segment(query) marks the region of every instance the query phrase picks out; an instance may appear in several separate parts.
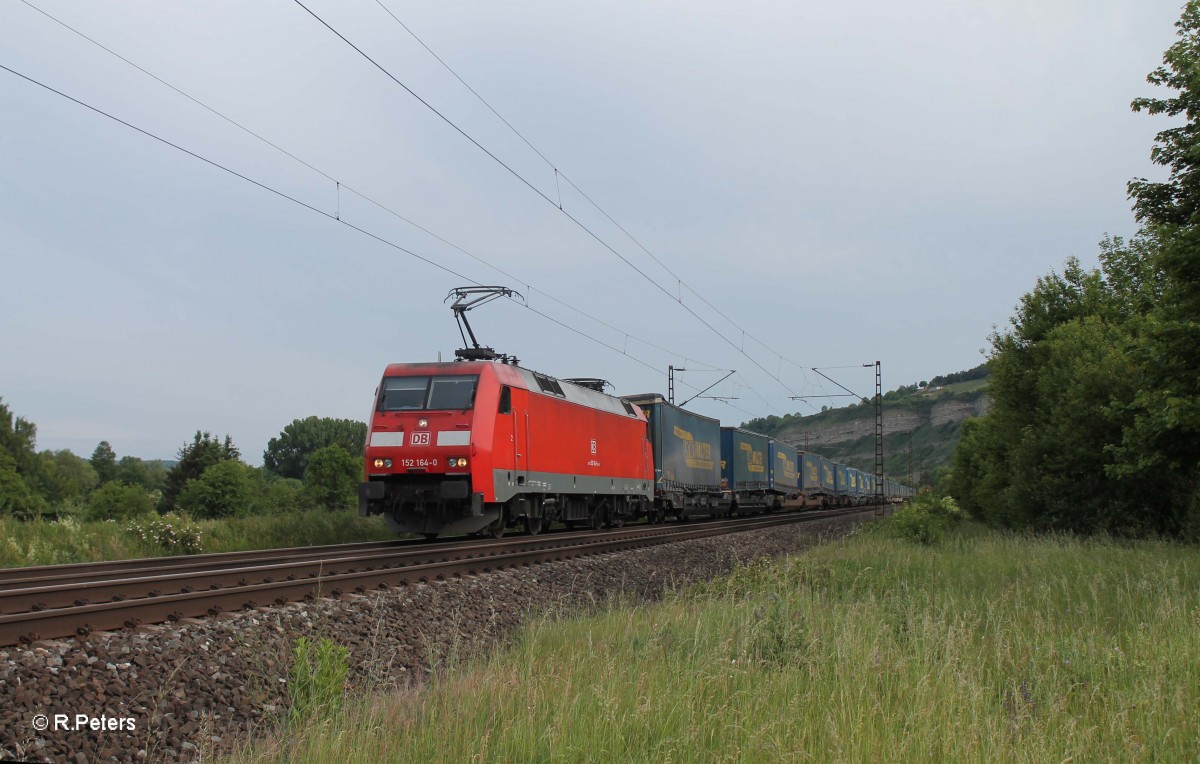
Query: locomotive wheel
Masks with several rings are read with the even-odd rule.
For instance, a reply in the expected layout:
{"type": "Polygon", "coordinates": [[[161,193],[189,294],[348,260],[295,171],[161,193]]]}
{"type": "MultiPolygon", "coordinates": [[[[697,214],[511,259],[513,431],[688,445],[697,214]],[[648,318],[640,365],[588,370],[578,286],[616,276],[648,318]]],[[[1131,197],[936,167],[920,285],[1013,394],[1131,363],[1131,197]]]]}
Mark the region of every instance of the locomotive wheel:
{"type": "Polygon", "coordinates": [[[496,520],[485,528],[483,533],[492,538],[498,539],[504,536],[506,525],[506,512],[502,507],[496,520]]]}
{"type": "Polygon", "coordinates": [[[601,530],[604,526],[604,512],[603,507],[598,507],[590,514],[591,528],[594,530],[601,530]]]}
{"type": "Polygon", "coordinates": [[[540,533],[543,527],[543,518],[539,517],[531,517],[526,515],[524,519],[524,525],[526,532],[530,535],[536,535],[540,533]]]}

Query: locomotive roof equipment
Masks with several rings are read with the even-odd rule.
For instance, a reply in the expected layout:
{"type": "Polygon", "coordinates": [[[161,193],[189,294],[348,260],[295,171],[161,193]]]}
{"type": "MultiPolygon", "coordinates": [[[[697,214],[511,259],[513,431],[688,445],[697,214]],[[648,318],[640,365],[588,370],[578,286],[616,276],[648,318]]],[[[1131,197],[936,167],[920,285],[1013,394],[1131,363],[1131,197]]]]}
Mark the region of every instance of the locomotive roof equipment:
{"type": "Polygon", "coordinates": [[[509,288],[500,286],[480,286],[461,287],[451,290],[443,302],[449,301],[452,296],[456,299],[451,308],[457,321],[464,344],[463,348],[455,350],[456,359],[462,361],[498,361],[516,366],[520,361],[515,356],[499,353],[493,348],[480,345],[465,315],[467,311],[502,297],[512,298],[514,294],[524,302],[524,296],[509,288]],[[468,335],[470,339],[468,348],[468,335]]]}

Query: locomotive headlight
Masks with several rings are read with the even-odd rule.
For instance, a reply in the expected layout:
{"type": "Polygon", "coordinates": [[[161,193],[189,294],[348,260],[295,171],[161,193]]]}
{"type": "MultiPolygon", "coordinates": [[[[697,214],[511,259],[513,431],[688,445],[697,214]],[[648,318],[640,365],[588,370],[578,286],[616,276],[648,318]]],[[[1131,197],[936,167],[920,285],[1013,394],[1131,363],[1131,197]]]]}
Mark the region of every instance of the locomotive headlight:
{"type": "Polygon", "coordinates": [[[375,468],[380,468],[384,467],[384,460],[382,459],[375,459],[373,464],[375,468]]]}
{"type": "Polygon", "coordinates": [[[382,459],[378,458],[373,461],[373,466],[376,468],[392,468],[392,459],[382,459]]]}
{"type": "Polygon", "coordinates": [[[391,468],[393,463],[391,459],[385,459],[384,462],[384,467],[387,468],[391,468]]]}
{"type": "Polygon", "coordinates": [[[465,458],[458,458],[454,466],[461,468],[465,468],[468,464],[468,460],[465,458]]]}

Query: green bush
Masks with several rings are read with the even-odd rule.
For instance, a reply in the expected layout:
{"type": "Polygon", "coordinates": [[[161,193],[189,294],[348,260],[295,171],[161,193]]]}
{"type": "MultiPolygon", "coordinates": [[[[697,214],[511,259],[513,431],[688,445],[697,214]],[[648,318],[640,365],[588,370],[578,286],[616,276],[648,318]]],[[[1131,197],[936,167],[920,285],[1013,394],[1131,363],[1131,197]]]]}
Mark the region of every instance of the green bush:
{"type": "Polygon", "coordinates": [[[940,542],[951,528],[961,522],[963,516],[953,498],[948,496],[938,497],[932,494],[922,494],[876,526],[876,532],[889,537],[898,538],[925,545],[931,545],[940,542]]]}
{"type": "Polygon", "coordinates": [[[361,476],[362,462],[339,445],[334,444],[320,449],[312,454],[305,471],[304,492],[309,501],[315,506],[324,507],[332,511],[348,509],[355,505],[356,497],[356,486],[361,476]]]}
{"type": "Polygon", "coordinates": [[[140,486],[123,484],[109,481],[94,491],[87,501],[85,518],[92,521],[115,520],[122,521],[153,513],[155,503],[150,494],[140,486]]]}
{"type": "Polygon", "coordinates": [[[304,485],[302,481],[290,478],[282,478],[264,470],[259,472],[260,478],[255,487],[256,493],[252,503],[252,515],[268,515],[298,512],[307,508],[308,504],[303,492],[304,485]]]}
{"type": "Polygon", "coordinates": [[[248,515],[255,493],[255,473],[253,468],[231,459],[219,462],[207,468],[199,477],[186,483],[177,498],[176,505],[195,518],[209,519],[248,515]]]}

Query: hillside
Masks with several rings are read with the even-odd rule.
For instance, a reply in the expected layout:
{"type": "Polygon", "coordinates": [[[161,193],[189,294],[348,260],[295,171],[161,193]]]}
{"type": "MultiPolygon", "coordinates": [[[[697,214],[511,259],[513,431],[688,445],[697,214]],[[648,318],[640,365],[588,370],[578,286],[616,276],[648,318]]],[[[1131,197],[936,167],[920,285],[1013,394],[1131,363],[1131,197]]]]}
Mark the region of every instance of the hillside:
{"type": "MultiPolygon", "coordinates": [[[[924,387],[917,385],[903,386],[884,394],[884,468],[886,474],[903,480],[911,473],[921,483],[931,483],[935,468],[949,465],[964,419],[987,413],[990,405],[987,389],[987,368],[982,367],[935,378],[924,387]]],[[[874,470],[875,414],[873,402],[864,401],[841,408],[831,408],[809,416],[797,414],[752,420],[743,424],[743,428],[769,435],[782,441],[865,470],[874,470]]]]}

